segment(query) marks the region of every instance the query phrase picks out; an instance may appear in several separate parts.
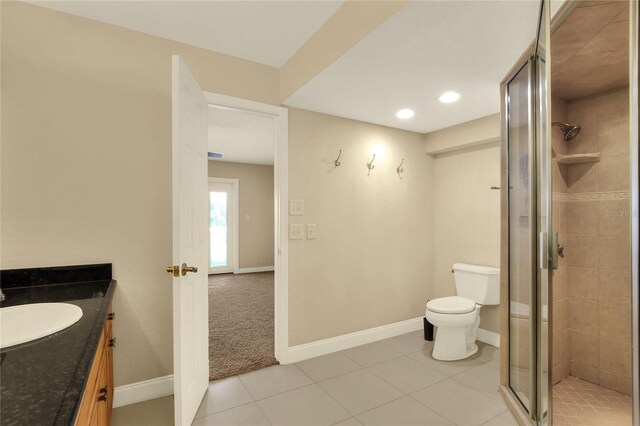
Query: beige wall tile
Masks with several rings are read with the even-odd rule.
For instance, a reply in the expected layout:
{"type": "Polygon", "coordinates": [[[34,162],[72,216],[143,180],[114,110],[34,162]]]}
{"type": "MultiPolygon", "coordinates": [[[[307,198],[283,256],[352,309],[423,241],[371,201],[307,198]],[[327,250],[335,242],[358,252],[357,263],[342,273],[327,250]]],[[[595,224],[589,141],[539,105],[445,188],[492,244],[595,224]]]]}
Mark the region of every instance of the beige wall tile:
{"type": "Polygon", "coordinates": [[[569,331],[565,331],[560,333],[554,334],[553,339],[553,361],[552,359],[553,366],[568,365],[570,355],[569,352],[569,331]]]}
{"type": "Polygon", "coordinates": [[[573,266],[592,267],[599,264],[599,255],[598,238],[593,236],[586,236],[564,235],[559,240],[565,247],[564,254],[565,252],[564,263],[569,266],[573,266]]]}
{"type": "Polygon", "coordinates": [[[565,208],[565,232],[568,234],[598,235],[598,201],[574,201],[572,202],[567,202],[565,208]]]}
{"type": "Polygon", "coordinates": [[[598,163],[585,163],[572,165],[568,169],[567,189],[569,193],[592,192],[596,192],[598,189],[598,163]]]}
{"type": "Polygon", "coordinates": [[[594,301],[598,301],[598,269],[579,267],[569,267],[569,294],[572,299],[581,299],[594,301]]]}
{"type": "Polygon", "coordinates": [[[598,238],[599,242],[599,265],[601,269],[624,270],[630,270],[631,253],[630,240],[630,236],[602,236],[598,238]]]}
{"type": "Polygon", "coordinates": [[[623,305],[631,305],[631,273],[627,271],[618,271],[599,269],[599,288],[598,293],[600,303],[605,303],[623,305]]]}
{"type": "Polygon", "coordinates": [[[579,331],[591,334],[598,334],[598,303],[591,301],[574,299],[570,298],[569,301],[570,311],[569,328],[579,331]]]}
{"type": "MultiPolygon", "coordinates": [[[[628,156],[630,151],[629,124],[628,109],[624,113],[602,124],[598,129],[599,149],[601,153],[601,157],[617,156],[621,155],[628,156]]],[[[628,105],[627,101],[624,105],[628,105]]]]}
{"type": "MultiPolygon", "coordinates": [[[[563,123],[567,121],[567,102],[561,98],[553,96],[551,99],[551,113],[552,121],[557,122],[561,122],[563,123]]],[[[554,154],[568,154],[569,150],[569,145],[564,141],[562,133],[558,128],[552,128],[552,146],[554,154]]]]}
{"type": "Polygon", "coordinates": [[[599,368],[605,371],[627,377],[631,377],[631,368],[632,364],[631,351],[631,344],[602,337],[599,340],[599,368]]]}
{"type": "Polygon", "coordinates": [[[565,299],[569,296],[570,276],[569,272],[569,268],[563,266],[553,271],[553,280],[552,284],[553,298],[553,303],[565,299]]]}
{"type": "Polygon", "coordinates": [[[630,186],[630,160],[628,155],[619,155],[621,156],[603,157],[599,160],[597,187],[599,192],[608,191],[613,191],[628,190],[630,186]]]}
{"type": "Polygon", "coordinates": [[[566,298],[553,303],[553,334],[563,332],[569,329],[570,317],[570,299],[566,298]]]}
{"type": "Polygon", "coordinates": [[[601,200],[597,203],[599,204],[598,221],[598,234],[606,236],[614,236],[629,235],[630,231],[630,200],[613,200],[609,201],[601,200]]]}
{"type": "Polygon", "coordinates": [[[600,370],[599,373],[599,384],[604,387],[628,395],[632,395],[632,382],[631,377],[627,377],[618,375],[604,371],[600,370]]]}
{"type": "Polygon", "coordinates": [[[599,323],[598,334],[601,336],[626,342],[631,342],[631,324],[632,320],[631,315],[631,309],[630,305],[613,305],[601,303],[599,305],[598,319],[599,323]]]}
{"type": "Polygon", "coordinates": [[[565,193],[568,192],[569,170],[568,166],[565,164],[556,163],[558,162],[554,158],[552,161],[552,188],[553,192],[565,193]]]}
{"type": "Polygon", "coordinates": [[[588,365],[578,362],[572,360],[570,363],[570,375],[574,376],[590,382],[598,384],[599,382],[599,371],[596,366],[588,365]]]}
{"type": "MultiPolygon", "coordinates": [[[[599,354],[598,345],[598,336],[596,335],[583,333],[575,330],[570,330],[570,361],[575,362],[595,367],[598,367],[598,358],[599,354]]],[[[573,366],[572,368],[572,375],[573,373],[573,366]]]]}
{"type": "MultiPolygon", "coordinates": [[[[554,231],[560,234],[566,233],[566,208],[567,202],[563,201],[558,201],[554,200],[552,206],[552,210],[553,212],[552,217],[553,223],[552,223],[554,231]]],[[[561,192],[567,192],[566,191],[561,192]]]]}
{"type": "Polygon", "coordinates": [[[552,382],[554,385],[558,383],[565,378],[569,376],[570,372],[569,366],[569,362],[565,363],[567,364],[557,365],[552,368],[552,382]]]}

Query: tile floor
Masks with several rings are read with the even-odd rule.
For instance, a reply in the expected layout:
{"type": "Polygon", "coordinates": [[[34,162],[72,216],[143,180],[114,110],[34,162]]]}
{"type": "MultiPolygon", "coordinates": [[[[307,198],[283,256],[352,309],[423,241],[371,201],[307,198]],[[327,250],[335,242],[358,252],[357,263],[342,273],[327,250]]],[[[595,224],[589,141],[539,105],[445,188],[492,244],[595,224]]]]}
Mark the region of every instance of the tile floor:
{"type": "MultiPolygon", "coordinates": [[[[498,362],[499,349],[479,343],[479,352],[469,359],[453,362],[436,361],[431,357],[432,343],[423,341],[420,331],[289,365],[275,366],[211,383],[192,425],[453,425],[517,425],[498,392],[499,377],[498,362]]],[[[166,397],[155,400],[116,409],[113,416],[113,426],[171,425],[173,397],[166,397]]]]}
{"type": "Polygon", "coordinates": [[[572,376],[570,376],[553,386],[553,423],[558,426],[571,425],[591,425],[595,426],[606,425],[624,426],[632,424],[632,414],[631,397],[572,376]]]}

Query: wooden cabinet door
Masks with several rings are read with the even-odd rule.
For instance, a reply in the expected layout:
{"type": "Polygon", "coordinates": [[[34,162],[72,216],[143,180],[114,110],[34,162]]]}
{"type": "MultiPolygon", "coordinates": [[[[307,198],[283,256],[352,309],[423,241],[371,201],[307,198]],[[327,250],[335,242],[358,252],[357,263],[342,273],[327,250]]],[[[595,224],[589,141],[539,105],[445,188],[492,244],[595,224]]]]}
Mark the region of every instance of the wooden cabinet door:
{"type": "Polygon", "coordinates": [[[114,390],[113,379],[113,349],[110,343],[112,336],[111,319],[107,319],[89,375],[86,388],[81,401],[79,411],[75,421],[75,426],[109,426],[111,423],[111,415],[113,403],[113,394],[114,390]]]}

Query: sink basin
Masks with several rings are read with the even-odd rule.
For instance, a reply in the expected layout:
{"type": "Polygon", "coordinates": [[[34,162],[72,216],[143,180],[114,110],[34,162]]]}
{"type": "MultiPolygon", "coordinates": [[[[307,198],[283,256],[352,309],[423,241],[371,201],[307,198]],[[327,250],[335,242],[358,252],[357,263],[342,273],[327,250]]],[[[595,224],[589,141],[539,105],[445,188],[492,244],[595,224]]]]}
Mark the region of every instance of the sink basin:
{"type": "Polygon", "coordinates": [[[5,348],[41,338],[65,329],[79,321],[83,314],[82,309],[76,305],[64,303],[37,303],[0,308],[0,348],[5,348]]]}

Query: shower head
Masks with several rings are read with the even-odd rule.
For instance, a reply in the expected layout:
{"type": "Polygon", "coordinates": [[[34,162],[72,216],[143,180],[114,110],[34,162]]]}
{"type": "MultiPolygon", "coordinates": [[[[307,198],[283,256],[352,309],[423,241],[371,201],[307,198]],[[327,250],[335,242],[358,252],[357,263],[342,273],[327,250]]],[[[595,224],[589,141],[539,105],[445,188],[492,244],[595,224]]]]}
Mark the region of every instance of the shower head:
{"type": "Polygon", "coordinates": [[[581,129],[581,125],[573,125],[566,123],[557,122],[553,122],[551,126],[559,127],[562,132],[564,136],[564,140],[568,142],[572,140],[580,133],[581,129]]]}

